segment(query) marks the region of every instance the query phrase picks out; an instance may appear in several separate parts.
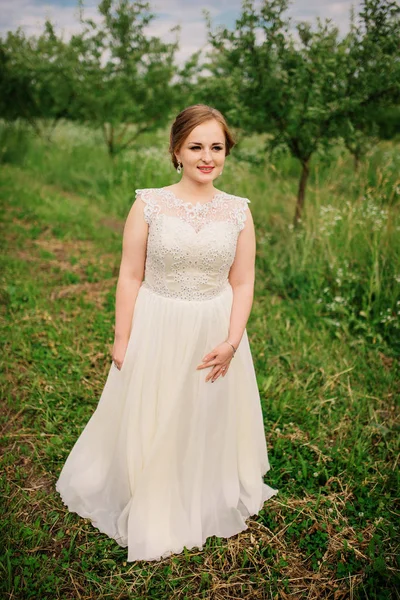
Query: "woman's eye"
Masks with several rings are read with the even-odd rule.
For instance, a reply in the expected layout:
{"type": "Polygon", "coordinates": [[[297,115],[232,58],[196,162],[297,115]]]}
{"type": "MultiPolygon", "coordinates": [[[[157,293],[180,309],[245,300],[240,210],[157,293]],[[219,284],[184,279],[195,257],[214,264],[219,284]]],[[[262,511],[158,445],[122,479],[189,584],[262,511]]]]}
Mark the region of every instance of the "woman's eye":
{"type": "MultiPolygon", "coordinates": [[[[219,151],[223,149],[223,148],[219,146],[215,146],[214,148],[213,146],[213,150],[215,150],[219,151]]],[[[191,150],[195,150],[200,149],[200,146],[195,146],[190,148],[191,150]]]]}

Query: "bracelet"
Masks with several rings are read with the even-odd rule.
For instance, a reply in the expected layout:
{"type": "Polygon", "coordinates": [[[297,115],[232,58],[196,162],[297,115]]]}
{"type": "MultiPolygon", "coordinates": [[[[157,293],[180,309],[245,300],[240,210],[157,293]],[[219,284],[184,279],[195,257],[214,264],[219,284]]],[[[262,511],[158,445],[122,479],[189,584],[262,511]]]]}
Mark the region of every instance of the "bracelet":
{"type": "Polygon", "coordinates": [[[233,344],[231,344],[227,339],[226,342],[227,343],[232,347],[234,352],[233,351],[233,356],[235,355],[236,349],[233,344]]]}

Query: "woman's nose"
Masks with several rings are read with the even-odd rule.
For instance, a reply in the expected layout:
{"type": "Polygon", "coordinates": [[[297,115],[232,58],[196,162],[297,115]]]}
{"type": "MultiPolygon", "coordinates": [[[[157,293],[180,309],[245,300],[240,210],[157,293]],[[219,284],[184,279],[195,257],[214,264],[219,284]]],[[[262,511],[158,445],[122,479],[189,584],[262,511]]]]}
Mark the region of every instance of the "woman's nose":
{"type": "Polygon", "coordinates": [[[204,150],[203,148],[203,153],[202,158],[205,162],[209,162],[213,159],[212,158],[211,150],[206,148],[204,150]]]}

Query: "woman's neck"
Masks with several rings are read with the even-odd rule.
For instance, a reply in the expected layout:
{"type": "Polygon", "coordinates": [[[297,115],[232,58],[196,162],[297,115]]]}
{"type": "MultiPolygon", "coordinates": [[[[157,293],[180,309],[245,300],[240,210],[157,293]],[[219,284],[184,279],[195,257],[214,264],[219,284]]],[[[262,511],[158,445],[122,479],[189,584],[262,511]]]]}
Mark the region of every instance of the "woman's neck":
{"type": "Polygon", "coordinates": [[[179,194],[180,197],[185,196],[189,198],[203,200],[211,200],[212,198],[218,190],[214,186],[212,181],[206,183],[202,183],[194,181],[186,181],[182,178],[178,184],[174,184],[173,189],[175,193],[179,194]]]}

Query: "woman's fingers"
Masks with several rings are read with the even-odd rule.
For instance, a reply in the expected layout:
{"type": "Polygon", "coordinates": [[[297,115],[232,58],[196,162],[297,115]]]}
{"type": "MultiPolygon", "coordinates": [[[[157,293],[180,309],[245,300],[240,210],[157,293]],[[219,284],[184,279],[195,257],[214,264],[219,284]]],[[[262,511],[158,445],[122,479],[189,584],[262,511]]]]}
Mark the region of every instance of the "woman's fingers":
{"type": "Polygon", "coordinates": [[[196,368],[200,370],[201,369],[212,367],[229,363],[233,357],[232,350],[227,344],[221,344],[214,350],[213,350],[204,356],[201,363],[196,368]]]}
{"type": "Polygon", "coordinates": [[[220,364],[217,359],[213,359],[208,362],[202,363],[202,364],[197,366],[197,369],[202,369],[207,368],[211,366],[214,366],[220,364]]]}
{"type": "Polygon", "coordinates": [[[225,368],[224,367],[222,371],[222,375],[224,378],[229,368],[229,365],[228,364],[225,368]]]}
{"type": "Polygon", "coordinates": [[[218,365],[214,367],[210,373],[207,376],[205,380],[207,383],[209,380],[214,381],[221,375],[224,375],[227,369],[227,365],[221,364],[223,365],[218,365]]]}
{"type": "Polygon", "coordinates": [[[205,381],[207,382],[214,379],[216,375],[217,371],[215,368],[210,371],[210,373],[206,376],[205,381]]]}
{"type": "Polygon", "coordinates": [[[112,361],[115,367],[120,371],[123,365],[123,362],[115,360],[112,361]]]}
{"type": "Polygon", "coordinates": [[[196,368],[196,370],[199,370],[207,368],[211,368],[205,379],[206,382],[210,381],[214,381],[221,375],[225,376],[231,360],[232,356],[227,356],[226,351],[221,351],[219,350],[216,352],[213,351],[203,357],[201,365],[200,363],[196,368]]]}

